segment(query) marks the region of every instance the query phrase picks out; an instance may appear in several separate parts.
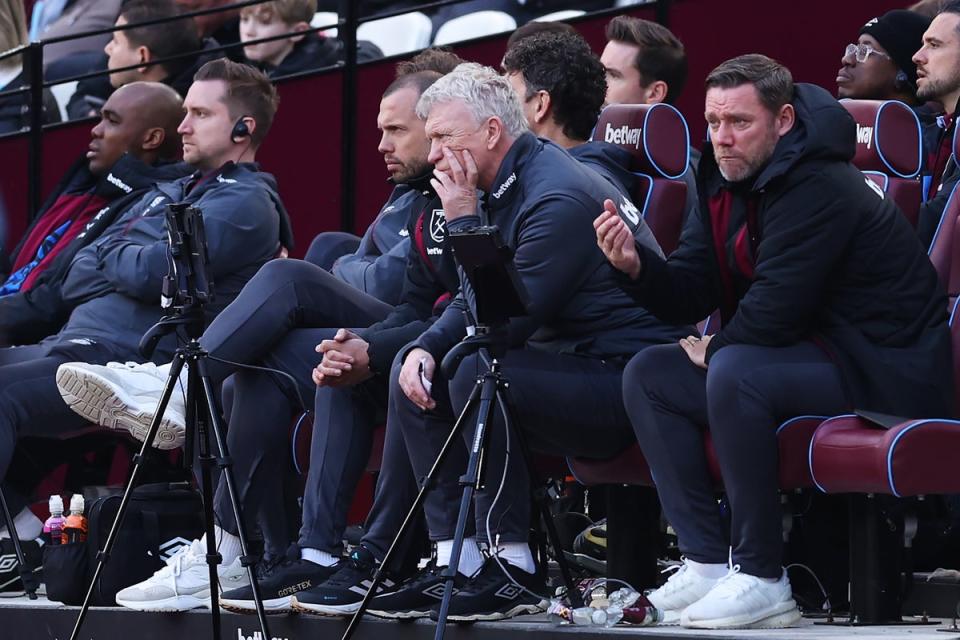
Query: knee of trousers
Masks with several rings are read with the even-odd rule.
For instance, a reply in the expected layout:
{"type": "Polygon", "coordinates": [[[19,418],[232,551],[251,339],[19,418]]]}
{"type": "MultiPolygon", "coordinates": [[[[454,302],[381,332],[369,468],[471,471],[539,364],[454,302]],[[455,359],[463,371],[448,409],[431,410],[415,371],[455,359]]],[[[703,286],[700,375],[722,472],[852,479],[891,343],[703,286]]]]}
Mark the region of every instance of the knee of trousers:
{"type": "Polygon", "coordinates": [[[477,352],[464,357],[448,385],[451,402],[455,410],[459,411],[466,403],[476,384],[477,376],[486,366],[477,352]]]}
{"type": "Polygon", "coordinates": [[[708,404],[712,404],[716,401],[722,399],[729,399],[742,394],[741,385],[749,373],[749,369],[746,366],[746,352],[755,348],[747,345],[729,345],[719,350],[711,357],[707,371],[706,386],[708,404]]]}
{"type": "Polygon", "coordinates": [[[269,282],[276,285],[280,285],[301,280],[307,273],[316,273],[318,267],[302,260],[288,259],[277,259],[268,261],[259,269],[253,278],[261,282],[269,282]]]}
{"type": "Polygon", "coordinates": [[[678,345],[661,345],[644,349],[636,354],[628,363],[624,369],[622,380],[622,392],[625,409],[636,432],[656,429],[655,421],[649,418],[652,401],[657,398],[665,397],[673,385],[673,377],[668,373],[675,369],[678,358],[677,351],[686,359],[678,345]]]}

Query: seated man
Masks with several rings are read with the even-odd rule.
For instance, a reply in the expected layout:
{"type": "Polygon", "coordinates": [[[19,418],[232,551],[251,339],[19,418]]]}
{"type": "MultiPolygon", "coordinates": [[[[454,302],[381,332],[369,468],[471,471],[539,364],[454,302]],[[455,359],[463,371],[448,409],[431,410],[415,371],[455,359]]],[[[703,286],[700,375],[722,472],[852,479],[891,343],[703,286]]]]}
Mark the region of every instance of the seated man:
{"type": "Polygon", "coordinates": [[[927,162],[925,173],[926,202],[920,208],[917,232],[924,246],[930,246],[948,200],[960,177],[960,169],[952,153],[954,132],[956,127],[957,112],[960,107],[960,27],[960,1],[953,0],[944,4],[941,11],[933,20],[923,37],[923,45],[913,58],[917,66],[917,94],[919,100],[938,104],[942,109],[934,120],[934,124],[924,127],[923,136],[927,162]]]}
{"type": "Polygon", "coordinates": [[[934,270],[897,207],[850,163],[856,150],[854,120],[824,89],[793,82],[789,70],[767,57],[753,54],[726,61],[708,75],[705,113],[712,143],[705,147],[699,178],[702,207],[668,260],[635,243],[608,201],[596,224],[598,242],[613,265],[622,272],[621,285],[639,303],[665,321],[692,322],[719,307],[724,327],[712,337],[693,337],[640,352],[626,367],[623,386],[626,410],[652,472],[666,517],[676,532],[685,564],[649,597],[652,604],[685,626],[710,628],[785,627],[800,620],[783,563],[776,426],[797,414],[833,415],[857,408],[898,415],[944,415],[952,410],[952,371],[945,299],[934,270]],[[706,464],[703,433],[709,427],[729,504],[731,523],[727,536],[706,464]]]}
{"type": "Polygon", "coordinates": [[[895,10],[869,20],[860,30],[857,42],[846,47],[836,81],[838,98],[870,100],[899,100],[915,107],[920,105],[917,96],[917,67],[912,58],[922,46],[924,32],[929,28],[930,20],[914,12],[905,10],[895,10]]]}
{"type": "MultiPolygon", "coordinates": [[[[649,346],[675,341],[682,333],[635,306],[616,284],[615,273],[592,241],[589,208],[611,198],[632,206],[611,184],[554,145],[540,141],[528,131],[519,100],[507,80],[486,67],[465,63],[425,92],[417,108],[431,142],[430,160],[436,165],[434,185],[443,202],[448,231],[468,230],[487,220],[497,224],[506,244],[514,251],[514,261],[529,298],[529,316],[509,323],[510,349],[501,361],[517,421],[533,449],[548,453],[603,457],[614,455],[634,440],[621,402],[621,366],[634,353],[649,346]],[[485,210],[478,214],[477,188],[485,192],[485,210]]],[[[507,462],[504,425],[497,411],[491,421],[485,459],[487,486],[475,496],[476,534],[489,545],[490,559],[483,561],[476,537],[467,538],[458,568],[457,593],[450,606],[450,620],[462,621],[503,618],[539,610],[547,601],[530,594],[545,591],[537,581],[527,537],[530,520],[529,471],[515,450],[507,462]],[[497,491],[498,486],[510,486],[506,494],[497,491]]],[[[416,478],[425,476],[475,384],[475,374],[483,366],[478,355],[465,357],[452,380],[445,380],[436,363],[469,332],[464,310],[476,311],[472,291],[464,285],[464,292],[418,340],[399,354],[392,371],[388,428],[401,430],[416,478]],[[432,382],[430,391],[421,383],[422,377],[432,382]]],[[[437,543],[435,568],[449,565],[460,491],[457,479],[464,469],[445,464],[424,508],[431,539],[437,543]]],[[[440,578],[432,567],[400,589],[374,598],[372,609],[394,615],[411,611],[430,613],[440,578]]],[[[628,223],[639,242],[657,255],[660,250],[643,220],[628,223]]],[[[469,443],[474,429],[468,424],[463,437],[469,443]]]]}
{"type": "MultiPolygon", "coordinates": [[[[78,252],[65,276],[61,291],[68,303],[76,305],[63,329],[33,347],[0,349],[0,479],[6,475],[17,440],[23,436],[59,434],[87,424],[61,401],[55,378],[59,365],[79,360],[93,362],[126,361],[136,357],[140,336],[165,313],[160,303],[161,282],[168,269],[168,249],[164,215],[167,203],[186,201],[203,210],[209,250],[211,276],[216,284],[216,301],[205,309],[211,317],[236,296],[242,285],[279,250],[282,208],[272,177],[258,171],[252,160],[272,121],[276,105],[276,92],[264,74],[241,64],[215,60],[201,68],[184,104],[186,115],[178,130],[183,139],[184,159],[196,169],[194,174],[173,182],[156,184],[113,225],[113,230],[78,252]],[[238,121],[246,126],[246,135],[235,135],[238,121]]],[[[159,342],[157,357],[170,358],[175,346],[173,335],[159,342]]]]}
{"type": "Polygon", "coordinates": [[[124,87],[110,97],[101,112],[100,122],[91,130],[91,141],[84,157],[78,160],[48,198],[11,257],[11,271],[0,287],[0,344],[32,344],[60,329],[72,310],[65,303],[60,290],[65,275],[73,258],[79,250],[98,239],[126,209],[136,203],[154,183],[174,180],[188,175],[193,169],[184,163],[172,163],[180,154],[180,139],[176,129],[183,115],[181,98],[170,88],[159,83],[135,82],[124,87]]]}
{"type": "MultiPolygon", "coordinates": [[[[395,309],[304,260],[277,260],[264,267],[236,299],[208,328],[200,341],[213,357],[232,363],[228,366],[213,359],[209,371],[217,382],[236,372],[228,439],[244,515],[248,527],[283,490],[278,470],[288,453],[287,427],[300,409],[295,400],[316,390],[311,374],[322,357],[317,348],[323,341],[356,358],[351,374],[343,376],[341,388],[321,389],[317,396],[310,473],[307,484],[299,549],[289,557],[279,549],[280,562],[262,575],[263,594],[270,611],[288,611],[293,592],[321,583],[334,572],[352,491],[369,458],[371,437],[386,400],[383,373],[388,371],[395,352],[428,324],[436,300],[458,283],[452,265],[444,266],[442,212],[429,185],[428,144],[414,109],[421,92],[440,77],[440,72],[407,66],[414,72],[399,76],[385,91],[377,124],[383,131],[380,147],[398,194],[410,193],[410,198],[391,198],[409,219],[410,237],[418,237],[417,229],[430,224],[409,251],[401,304],[395,309]],[[272,367],[292,378],[243,367],[244,363],[272,367]],[[366,327],[370,329],[349,332],[336,327],[366,327]]],[[[166,375],[153,366],[105,367],[77,364],[60,367],[61,391],[79,413],[109,426],[116,420],[143,435],[153,417],[166,375]],[[108,413],[102,410],[119,400],[120,409],[108,413]],[[129,401],[135,390],[138,404],[129,401]]],[[[167,569],[118,593],[117,603],[138,610],[179,610],[202,606],[209,590],[203,544],[196,544],[179,559],[183,577],[172,584],[167,569]]],[[[238,527],[225,489],[219,488],[215,504],[219,549],[228,565],[239,557],[238,527]]],[[[184,427],[183,402],[176,394],[164,422],[181,441],[184,427]]],[[[251,592],[225,593],[225,606],[235,609],[252,608],[251,592]]],[[[449,67],[456,55],[432,56],[434,65],[449,67]]],[[[408,466],[397,475],[416,491],[408,466]]],[[[382,544],[390,543],[393,528],[387,527],[382,544]]],[[[260,521],[261,528],[275,523],[260,521]]]]}
{"type": "MultiPolygon", "coordinates": [[[[95,115],[113,90],[130,82],[141,80],[161,82],[170,86],[184,97],[191,84],[194,74],[201,65],[213,58],[222,57],[222,53],[204,54],[203,49],[217,46],[217,42],[201,40],[193,21],[188,18],[131,29],[114,31],[112,38],[104,48],[107,57],[107,68],[111,71],[140,64],[145,66],[122,70],[80,81],[66,108],[71,119],[79,119],[95,115]],[[192,52],[197,55],[173,59],[159,64],[146,64],[153,61],[192,52]]],[[[130,0],[123,4],[115,26],[122,26],[178,16],[182,12],[172,0],[130,0]]]]}
{"type": "Polygon", "coordinates": [[[629,197],[634,187],[635,177],[629,169],[631,158],[627,151],[606,142],[588,142],[596,124],[607,92],[604,66],[585,40],[576,32],[538,33],[519,40],[507,50],[502,63],[502,68],[520,100],[529,129],[538,137],[547,139],[566,149],[570,154],[610,181],[620,192],[629,197]]]}

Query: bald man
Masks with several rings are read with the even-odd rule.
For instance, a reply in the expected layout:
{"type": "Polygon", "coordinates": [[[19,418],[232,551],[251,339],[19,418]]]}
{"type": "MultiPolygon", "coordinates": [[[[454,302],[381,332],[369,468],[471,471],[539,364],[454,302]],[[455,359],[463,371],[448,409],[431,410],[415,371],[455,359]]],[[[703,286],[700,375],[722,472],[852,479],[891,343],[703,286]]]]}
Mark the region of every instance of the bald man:
{"type": "MultiPolygon", "coordinates": [[[[59,330],[73,307],[61,297],[61,285],[77,252],[97,238],[154,183],[171,181],[189,174],[192,167],[175,161],[181,150],[177,127],[183,115],[182,101],[176,91],[160,83],[134,82],[116,91],[103,106],[100,121],[93,127],[88,148],[63,178],[11,256],[9,272],[0,288],[0,345],[31,345],[59,330]]],[[[35,348],[28,346],[15,349],[17,359],[30,359],[35,348]]]]}

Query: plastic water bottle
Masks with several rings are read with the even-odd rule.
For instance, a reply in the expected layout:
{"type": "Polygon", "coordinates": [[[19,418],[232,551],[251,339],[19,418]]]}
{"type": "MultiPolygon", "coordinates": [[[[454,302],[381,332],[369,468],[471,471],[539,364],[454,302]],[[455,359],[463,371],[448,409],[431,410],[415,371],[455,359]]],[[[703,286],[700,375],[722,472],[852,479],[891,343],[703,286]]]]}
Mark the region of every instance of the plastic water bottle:
{"type": "Polygon", "coordinates": [[[44,523],[43,530],[43,538],[47,544],[59,545],[62,541],[62,531],[65,520],[63,516],[64,507],[61,495],[51,495],[48,502],[49,506],[50,515],[44,523]]]}
{"type": "Polygon", "coordinates": [[[62,539],[62,544],[85,542],[87,538],[88,524],[84,514],[85,504],[82,494],[74,494],[71,499],[70,504],[70,514],[65,520],[63,524],[62,539]]]}

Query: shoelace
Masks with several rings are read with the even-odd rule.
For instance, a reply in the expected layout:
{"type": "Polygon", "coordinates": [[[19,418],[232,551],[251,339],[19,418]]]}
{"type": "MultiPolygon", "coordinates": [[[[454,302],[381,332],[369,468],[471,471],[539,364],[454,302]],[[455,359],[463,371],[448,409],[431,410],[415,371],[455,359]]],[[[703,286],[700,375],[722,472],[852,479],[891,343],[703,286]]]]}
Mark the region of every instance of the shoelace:
{"type": "Polygon", "coordinates": [[[716,595],[724,597],[736,597],[741,595],[752,589],[757,579],[746,574],[742,574],[740,565],[737,564],[732,566],[726,575],[721,578],[714,587],[716,595]]]}
{"type": "Polygon", "coordinates": [[[352,556],[350,556],[344,565],[339,569],[327,580],[326,585],[332,587],[347,587],[355,585],[361,577],[369,577],[372,567],[352,556]]]}
{"type": "Polygon", "coordinates": [[[660,572],[662,574],[673,573],[661,588],[664,595],[672,594],[680,589],[685,587],[688,581],[690,568],[684,559],[683,564],[673,565],[667,567],[660,572]]]}

